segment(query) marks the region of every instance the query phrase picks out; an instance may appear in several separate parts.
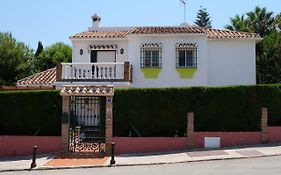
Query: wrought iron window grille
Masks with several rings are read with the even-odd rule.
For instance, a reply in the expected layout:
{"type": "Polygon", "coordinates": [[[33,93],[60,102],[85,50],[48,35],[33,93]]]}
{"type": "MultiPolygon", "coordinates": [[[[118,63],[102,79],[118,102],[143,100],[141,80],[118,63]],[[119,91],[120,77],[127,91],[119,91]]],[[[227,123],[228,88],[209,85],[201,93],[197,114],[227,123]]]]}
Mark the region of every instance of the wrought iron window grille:
{"type": "Polygon", "coordinates": [[[160,43],[161,44],[155,43],[157,44],[142,44],[140,50],[140,62],[141,68],[162,68],[162,44],[160,43]]]}
{"type": "Polygon", "coordinates": [[[176,44],[176,68],[197,68],[197,45],[192,43],[185,43],[181,44],[176,44]]]}

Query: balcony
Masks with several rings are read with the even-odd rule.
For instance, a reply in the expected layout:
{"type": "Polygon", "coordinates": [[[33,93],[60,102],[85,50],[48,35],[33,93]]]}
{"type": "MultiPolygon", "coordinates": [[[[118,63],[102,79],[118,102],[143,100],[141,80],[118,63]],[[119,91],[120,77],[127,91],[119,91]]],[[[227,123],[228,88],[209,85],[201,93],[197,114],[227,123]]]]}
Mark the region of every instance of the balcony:
{"type": "Polygon", "coordinates": [[[102,62],[100,63],[62,63],[57,65],[57,75],[56,73],[57,78],[57,82],[132,82],[132,65],[129,64],[129,62],[102,62]]]}

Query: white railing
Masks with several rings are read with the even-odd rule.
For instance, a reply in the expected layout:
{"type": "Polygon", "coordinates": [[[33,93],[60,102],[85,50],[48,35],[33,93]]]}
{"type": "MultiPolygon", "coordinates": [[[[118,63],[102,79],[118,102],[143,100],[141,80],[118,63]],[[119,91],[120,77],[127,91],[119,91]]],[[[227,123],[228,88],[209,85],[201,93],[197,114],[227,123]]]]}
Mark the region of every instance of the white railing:
{"type": "Polygon", "coordinates": [[[122,80],[125,78],[124,73],[124,63],[122,62],[111,63],[107,62],[103,62],[99,63],[62,63],[62,79],[77,80],[84,80],[82,79],[89,80],[122,80]]]}

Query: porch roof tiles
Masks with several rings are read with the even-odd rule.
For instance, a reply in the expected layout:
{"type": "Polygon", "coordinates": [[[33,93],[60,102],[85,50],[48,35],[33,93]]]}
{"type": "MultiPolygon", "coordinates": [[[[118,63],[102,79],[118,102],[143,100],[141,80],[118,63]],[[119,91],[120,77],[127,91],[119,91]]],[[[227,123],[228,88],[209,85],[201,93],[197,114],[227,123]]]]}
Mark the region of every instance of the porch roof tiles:
{"type": "Polygon", "coordinates": [[[17,84],[18,86],[23,85],[23,86],[30,85],[54,85],[56,81],[56,67],[49,69],[27,77],[19,80],[18,79],[17,84]]]}

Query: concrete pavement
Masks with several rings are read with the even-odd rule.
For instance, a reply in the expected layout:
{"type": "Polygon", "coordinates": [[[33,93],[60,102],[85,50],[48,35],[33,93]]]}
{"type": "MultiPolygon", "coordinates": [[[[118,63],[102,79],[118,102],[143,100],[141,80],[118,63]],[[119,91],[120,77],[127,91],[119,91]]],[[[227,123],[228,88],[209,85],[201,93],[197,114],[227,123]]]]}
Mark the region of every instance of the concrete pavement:
{"type": "Polygon", "coordinates": [[[10,172],[4,172],[0,173],[2,175],[67,175],[95,175],[99,174],[112,175],[145,175],[149,174],[156,175],[172,175],[170,174],[179,175],[281,175],[281,168],[280,164],[281,160],[281,156],[275,156],[273,157],[267,157],[244,159],[237,159],[210,161],[193,162],[170,164],[153,165],[133,166],[118,166],[113,168],[109,167],[97,168],[88,168],[66,169],[51,170],[41,171],[32,171],[10,172]]]}
{"type": "MultiPolygon", "coordinates": [[[[165,164],[181,163],[188,162],[205,161],[216,160],[235,159],[246,158],[261,157],[276,156],[281,155],[281,142],[280,144],[260,145],[244,147],[236,148],[227,148],[211,150],[189,150],[178,152],[161,153],[147,154],[137,154],[119,155],[115,157],[116,162],[116,166],[125,166],[142,165],[165,164]]],[[[106,157],[102,158],[82,157],[62,157],[49,154],[51,155],[43,155],[38,158],[36,162],[38,166],[33,170],[54,169],[74,168],[105,167],[110,166],[110,158],[106,157]]],[[[27,170],[30,168],[31,160],[31,155],[26,157],[0,158],[0,172],[9,171],[16,171],[27,170]]]]}
{"type": "MultiPolygon", "coordinates": [[[[32,156],[23,156],[21,157],[14,157],[4,158],[0,158],[0,172],[7,171],[16,171],[25,170],[29,170],[31,165],[32,156]]],[[[48,154],[50,155],[39,155],[36,160],[37,167],[43,167],[43,165],[47,162],[51,160],[56,156],[52,154],[48,154]]]]}

